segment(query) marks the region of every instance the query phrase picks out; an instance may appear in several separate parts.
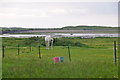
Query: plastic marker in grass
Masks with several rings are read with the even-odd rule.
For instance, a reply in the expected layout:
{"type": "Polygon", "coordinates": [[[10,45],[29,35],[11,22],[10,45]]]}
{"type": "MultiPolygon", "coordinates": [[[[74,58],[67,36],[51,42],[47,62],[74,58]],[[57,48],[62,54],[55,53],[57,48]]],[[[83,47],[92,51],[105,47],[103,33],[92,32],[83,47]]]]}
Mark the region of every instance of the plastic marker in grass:
{"type": "Polygon", "coordinates": [[[54,57],[54,61],[55,63],[59,62],[59,57],[54,57]]]}
{"type": "Polygon", "coordinates": [[[59,57],[59,61],[61,62],[64,62],[64,57],[59,57]]]}
{"type": "Polygon", "coordinates": [[[53,58],[55,63],[62,62],[64,62],[64,57],[55,57],[53,58]]]}

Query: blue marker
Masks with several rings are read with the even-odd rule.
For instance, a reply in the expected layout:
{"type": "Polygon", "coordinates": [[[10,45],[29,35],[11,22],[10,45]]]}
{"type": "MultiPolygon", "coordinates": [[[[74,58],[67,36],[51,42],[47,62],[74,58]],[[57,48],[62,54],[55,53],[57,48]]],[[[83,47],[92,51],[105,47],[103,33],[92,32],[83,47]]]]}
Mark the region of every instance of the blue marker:
{"type": "Polygon", "coordinates": [[[59,61],[61,62],[64,62],[64,57],[59,57],[59,61]]]}

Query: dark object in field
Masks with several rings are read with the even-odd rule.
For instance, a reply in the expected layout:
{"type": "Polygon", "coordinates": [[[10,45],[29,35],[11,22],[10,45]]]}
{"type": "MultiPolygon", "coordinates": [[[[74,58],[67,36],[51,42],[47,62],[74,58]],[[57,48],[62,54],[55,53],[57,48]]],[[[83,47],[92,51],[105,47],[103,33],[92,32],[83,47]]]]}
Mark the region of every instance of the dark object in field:
{"type": "Polygon", "coordinates": [[[32,50],[31,44],[30,43],[30,53],[32,50]]]}
{"type": "Polygon", "coordinates": [[[114,62],[116,65],[116,41],[114,41],[114,62]]]}
{"type": "Polygon", "coordinates": [[[41,60],[40,50],[40,46],[38,46],[39,52],[39,57],[41,60]]]}
{"type": "Polygon", "coordinates": [[[18,56],[19,54],[19,44],[18,46],[18,56]]]}
{"type": "Polygon", "coordinates": [[[4,46],[2,46],[2,56],[4,59],[4,46]]]}
{"type": "Polygon", "coordinates": [[[71,60],[70,49],[68,45],[68,49],[69,59],[71,63],[71,60]]]}

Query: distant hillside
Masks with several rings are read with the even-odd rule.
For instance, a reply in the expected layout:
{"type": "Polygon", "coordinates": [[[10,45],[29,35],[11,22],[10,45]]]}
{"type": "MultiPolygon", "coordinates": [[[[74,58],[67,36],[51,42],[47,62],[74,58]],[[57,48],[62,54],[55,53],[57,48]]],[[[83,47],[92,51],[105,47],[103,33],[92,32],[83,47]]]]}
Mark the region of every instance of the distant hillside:
{"type": "Polygon", "coordinates": [[[97,26],[64,26],[66,27],[58,28],[26,28],[16,27],[8,28],[0,27],[1,30],[2,28],[2,34],[9,33],[18,33],[22,31],[26,31],[35,30],[108,30],[106,31],[111,30],[116,30],[117,32],[118,28],[119,27],[111,27],[97,26]]]}
{"type": "Polygon", "coordinates": [[[18,27],[20,28],[16,27],[14,27],[10,28],[0,27],[0,31],[1,29],[3,34],[6,33],[13,33],[23,31],[27,31],[27,29],[25,28],[18,27]]]}
{"type": "Polygon", "coordinates": [[[60,29],[65,30],[117,30],[119,28],[117,27],[110,27],[98,26],[67,26],[60,29]]]}

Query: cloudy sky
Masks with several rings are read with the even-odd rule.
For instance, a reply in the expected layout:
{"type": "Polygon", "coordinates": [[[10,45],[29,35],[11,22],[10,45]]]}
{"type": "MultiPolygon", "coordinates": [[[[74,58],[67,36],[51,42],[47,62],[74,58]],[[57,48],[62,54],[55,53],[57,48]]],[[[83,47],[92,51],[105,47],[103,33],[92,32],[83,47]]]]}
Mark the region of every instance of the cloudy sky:
{"type": "Polygon", "coordinates": [[[57,28],[67,26],[87,25],[93,25],[108,26],[117,27],[118,25],[118,4],[117,0],[114,2],[106,0],[106,2],[98,2],[94,1],[88,2],[81,2],[77,0],[69,0],[69,2],[66,0],[62,1],[58,0],[55,2],[55,0],[49,1],[49,2],[46,0],[42,1],[34,0],[3,0],[3,1],[1,0],[0,7],[0,26],[3,27],[24,27],[28,28],[32,27],[41,28],[57,28]]]}

